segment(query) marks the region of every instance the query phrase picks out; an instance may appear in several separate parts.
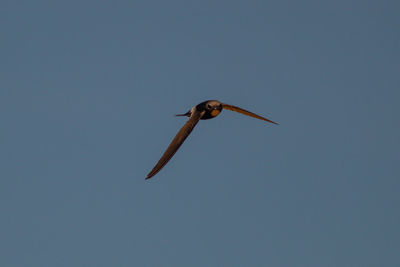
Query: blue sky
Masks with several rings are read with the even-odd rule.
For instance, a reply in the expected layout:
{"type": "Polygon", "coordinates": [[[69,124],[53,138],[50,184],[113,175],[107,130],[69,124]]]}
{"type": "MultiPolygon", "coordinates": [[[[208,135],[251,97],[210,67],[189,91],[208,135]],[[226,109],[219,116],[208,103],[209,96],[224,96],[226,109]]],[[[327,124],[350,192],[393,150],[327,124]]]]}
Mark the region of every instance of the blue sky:
{"type": "Polygon", "coordinates": [[[400,231],[399,102],[400,96],[399,3],[395,1],[38,1],[2,1],[0,15],[0,59],[0,163],[0,266],[400,266],[400,231]],[[227,111],[213,120],[201,121],[168,165],[151,180],[143,180],[186,119],[174,116],[207,99],[215,99],[250,110],[278,122],[277,126],[227,111]]]}

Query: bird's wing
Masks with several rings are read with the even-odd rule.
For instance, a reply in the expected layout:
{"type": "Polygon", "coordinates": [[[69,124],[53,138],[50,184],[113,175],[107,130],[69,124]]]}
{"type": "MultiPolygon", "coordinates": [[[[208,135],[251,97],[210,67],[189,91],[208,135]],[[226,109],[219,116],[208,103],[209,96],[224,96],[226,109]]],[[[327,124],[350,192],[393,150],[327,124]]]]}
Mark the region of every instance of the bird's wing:
{"type": "Polygon", "coordinates": [[[269,122],[277,125],[279,124],[263,117],[248,111],[238,107],[231,105],[225,104],[223,103],[222,105],[223,109],[227,109],[233,111],[244,114],[245,115],[252,117],[269,122]]]}
{"type": "Polygon", "coordinates": [[[149,173],[146,178],[147,179],[151,178],[153,176],[159,172],[168,162],[173,156],[188,136],[194,128],[204,114],[204,110],[203,112],[194,111],[188,120],[185,124],[179,131],[170,144],[167,149],[164,153],[161,158],[151,171],[149,173]]]}

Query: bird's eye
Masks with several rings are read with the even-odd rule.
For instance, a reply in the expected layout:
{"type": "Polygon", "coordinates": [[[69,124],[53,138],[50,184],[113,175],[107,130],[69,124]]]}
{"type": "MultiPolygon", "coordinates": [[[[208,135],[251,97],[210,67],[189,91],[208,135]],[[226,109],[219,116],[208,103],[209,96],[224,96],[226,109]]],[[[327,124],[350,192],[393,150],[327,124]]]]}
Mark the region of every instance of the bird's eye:
{"type": "Polygon", "coordinates": [[[212,108],[210,104],[207,104],[207,108],[210,109],[212,108]]]}

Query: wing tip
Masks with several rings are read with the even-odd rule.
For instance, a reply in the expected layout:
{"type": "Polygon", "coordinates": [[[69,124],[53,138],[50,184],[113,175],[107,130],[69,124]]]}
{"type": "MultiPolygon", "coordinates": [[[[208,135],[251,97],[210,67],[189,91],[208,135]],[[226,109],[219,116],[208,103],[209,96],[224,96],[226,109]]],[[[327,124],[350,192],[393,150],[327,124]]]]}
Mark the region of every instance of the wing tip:
{"type": "Polygon", "coordinates": [[[156,173],[155,174],[152,170],[151,172],[149,172],[145,178],[145,180],[147,180],[153,177],[156,173]]]}
{"type": "Polygon", "coordinates": [[[245,115],[259,119],[277,125],[279,125],[279,123],[277,123],[266,118],[262,116],[261,116],[249,111],[236,106],[231,105],[223,103],[222,102],[222,106],[225,110],[226,109],[240,113],[245,115]]]}

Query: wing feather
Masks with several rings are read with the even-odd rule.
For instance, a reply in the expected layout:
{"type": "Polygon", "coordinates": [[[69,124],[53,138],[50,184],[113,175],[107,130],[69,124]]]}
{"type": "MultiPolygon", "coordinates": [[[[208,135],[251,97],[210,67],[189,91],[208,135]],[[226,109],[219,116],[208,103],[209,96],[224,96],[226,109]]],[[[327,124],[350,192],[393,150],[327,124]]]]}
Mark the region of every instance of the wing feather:
{"type": "Polygon", "coordinates": [[[243,109],[235,106],[226,104],[222,104],[222,107],[225,109],[233,111],[244,114],[245,115],[252,117],[269,122],[277,125],[279,124],[263,117],[246,110],[243,109]]]}
{"type": "Polygon", "coordinates": [[[160,171],[168,162],[173,156],[194,128],[204,114],[204,112],[199,112],[195,111],[188,120],[185,124],[179,131],[174,138],[164,153],[161,158],[151,171],[149,173],[146,178],[147,179],[151,178],[152,177],[160,171]]]}

